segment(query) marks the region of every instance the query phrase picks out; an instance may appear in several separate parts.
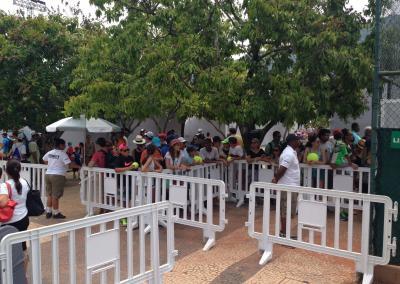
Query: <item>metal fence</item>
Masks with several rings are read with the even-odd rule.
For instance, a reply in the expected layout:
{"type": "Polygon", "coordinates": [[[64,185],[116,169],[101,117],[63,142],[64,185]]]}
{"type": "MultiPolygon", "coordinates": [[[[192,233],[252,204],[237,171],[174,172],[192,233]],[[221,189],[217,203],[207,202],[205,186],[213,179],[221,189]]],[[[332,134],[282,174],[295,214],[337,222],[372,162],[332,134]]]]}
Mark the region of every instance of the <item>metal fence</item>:
{"type": "Polygon", "coordinates": [[[224,181],[195,177],[156,173],[146,173],[130,171],[118,174],[114,170],[108,169],[83,167],[81,170],[81,201],[86,205],[87,209],[88,215],[93,215],[95,207],[108,210],[118,210],[124,208],[129,208],[160,201],[170,200],[173,204],[174,208],[175,223],[197,228],[203,229],[203,236],[207,241],[203,250],[208,250],[215,245],[216,233],[223,231],[227,222],[225,218],[225,207],[226,191],[224,181]]]}
{"type": "MultiPolygon", "coordinates": [[[[371,180],[372,192],[382,195],[386,195],[390,197],[394,200],[400,201],[400,184],[398,180],[399,167],[398,162],[400,158],[400,0],[375,0],[375,25],[374,29],[375,35],[375,65],[374,88],[372,104],[372,119],[373,129],[372,146],[371,150],[372,154],[372,163],[371,172],[374,173],[371,180]]],[[[374,230],[375,234],[372,235],[374,247],[379,250],[383,241],[379,233],[382,229],[383,224],[379,223],[380,217],[384,213],[382,208],[377,208],[377,214],[378,218],[374,222],[374,230]]],[[[394,230],[395,234],[400,234],[400,224],[394,224],[394,230]]],[[[394,262],[400,263],[400,257],[397,257],[394,262]]]]}
{"type": "Polygon", "coordinates": [[[118,211],[98,216],[91,217],[26,231],[10,234],[4,237],[0,244],[0,255],[2,279],[2,283],[13,284],[13,257],[12,250],[13,246],[19,245],[23,242],[27,242],[30,259],[27,272],[29,283],[35,284],[44,283],[102,283],[142,283],[148,281],[152,283],[161,283],[163,273],[171,271],[174,265],[176,253],[174,246],[174,224],[172,210],[172,205],[168,202],[161,202],[152,204],[118,211]],[[160,230],[157,225],[162,212],[166,217],[166,230],[160,230]],[[152,229],[150,236],[146,236],[145,227],[145,219],[151,220],[152,229]],[[125,218],[129,221],[126,229],[120,226],[120,220],[125,218]],[[132,225],[134,219],[139,219],[139,228],[135,231],[132,225]]]}
{"type": "Polygon", "coordinates": [[[391,251],[395,256],[396,250],[396,238],[392,238],[392,220],[397,221],[398,210],[397,203],[393,204],[392,200],[385,196],[330,190],[325,190],[296,186],[290,186],[256,182],[251,184],[249,196],[250,201],[249,206],[248,232],[250,236],[258,240],[260,249],[264,252],[259,264],[263,265],[272,259],[273,244],[287,245],[312,251],[350,259],[355,261],[357,271],[364,273],[363,284],[369,284],[373,281],[374,265],[383,265],[389,263],[391,251]],[[369,250],[370,241],[369,239],[371,214],[377,205],[382,206],[385,213],[382,217],[383,230],[379,233],[384,240],[381,246],[381,254],[371,254],[369,250]],[[261,221],[257,218],[255,209],[256,201],[256,191],[263,191],[263,207],[261,221]],[[354,219],[354,203],[362,204],[361,224],[354,219]],[[345,209],[349,213],[347,223],[341,222],[340,215],[345,209]],[[329,212],[328,198],[334,200],[333,212],[329,212]],[[276,194],[275,203],[271,202],[271,194],[276,194]],[[328,238],[328,234],[333,235],[333,240],[328,238]],[[347,208],[341,205],[347,203],[347,208]],[[288,216],[282,220],[282,216],[288,216]]]}

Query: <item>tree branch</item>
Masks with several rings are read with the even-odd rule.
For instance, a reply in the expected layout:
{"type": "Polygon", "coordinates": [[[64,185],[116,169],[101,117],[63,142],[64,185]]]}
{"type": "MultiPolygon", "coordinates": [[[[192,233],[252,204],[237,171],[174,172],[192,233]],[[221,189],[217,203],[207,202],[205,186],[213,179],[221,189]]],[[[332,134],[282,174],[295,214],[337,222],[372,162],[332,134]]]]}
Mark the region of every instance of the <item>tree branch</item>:
{"type": "Polygon", "coordinates": [[[207,122],[212,126],[213,126],[216,131],[222,135],[222,137],[225,137],[225,133],[218,128],[211,120],[206,119],[207,122]]]}

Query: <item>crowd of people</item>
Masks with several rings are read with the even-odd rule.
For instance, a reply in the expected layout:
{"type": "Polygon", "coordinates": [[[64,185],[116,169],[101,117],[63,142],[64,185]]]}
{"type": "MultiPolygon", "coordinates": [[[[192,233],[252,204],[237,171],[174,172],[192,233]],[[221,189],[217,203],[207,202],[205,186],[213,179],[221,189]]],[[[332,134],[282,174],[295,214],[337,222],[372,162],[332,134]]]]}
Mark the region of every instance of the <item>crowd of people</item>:
{"type": "MultiPolygon", "coordinates": [[[[215,162],[227,164],[234,160],[245,159],[249,162],[263,161],[278,164],[280,156],[286,145],[279,131],[273,132],[273,139],[265,147],[261,146],[261,140],[256,137],[251,138],[248,147],[244,147],[243,137],[234,128],[230,128],[226,137],[216,136],[212,137],[209,133],[205,134],[200,129],[190,142],[176,134],[174,130],[156,134],[142,128],[133,141],[134,149],[130,150],[128,140],[123,133],[115,135],[109,140],[101,137],[94,143],[88,134],[86,141],[73,146],[71,142],[67,143],[65,152],[73,164],[73,177],[78,178],[77,172],[80,166],[86,165],[104,168],[113,168],[118,171],[125,170],[160,171],[164,169],[177,170],[185,170],[194,165],[205,163],[215,162]]],[[[297,132],[302,142],[297,150],[299,162],[310,164],[323,164],[335,167],[362,167],[370,165],[371,127],[366,127],[363,135],[359,134],[360,130],[357,123],[353,123],[350,129],[325,129],[297,132]]],[[[37,142],[39,135],[33,131],[32,138],[29,142],[23,133],[14,132],[11,137],[4,132],[3,139],[0,143],[0,157],[6,160],[13,159],[21,162],[42,163],[41,153],[37,142]]]]}
{"type": "MultiPolygon", "coordinates": [[[[1,158],[20,162],[41,163],[49,164],[46,174],[47,202],[46,214],[47,218],[66,218],[59,210],[59,200],[63,194],[67,170],[72,169],[74,179],[79,177],[78,171],[83,164],[91,167],[110,168],[119,173],[131,170],[149,171],[160,172],[164,170],[176,171],[189,169],[193,166],[205,163],[221,163],[226,165],[236,160],[245,160],[250,163],[261,161],[278,165],[282,153],[287,145],[287,141],[282,141],[282,134],[278,131],[273,132],[273,138],[265,147],[261,147],[261,140],[256,137],[251,138],[246,148],[242,136],[236,132],[236,128],[230,128],[226,137],[212,136],[208,133],[204,134],[200,129],[190,142],[172,130],[165,133],[155,134],[142,128],[133,140],[134,149],[129,148],[128,140],[123,133],[115,135],[109,140],[103,137],[98,138],[94,144],[88,134],[85,143],[80,143],[74,147],[70,142],[66,143],[63,139],[55,139],[54,149],[47,152],[41,157],[37,141],[39,135],[33,132],[31,141],[27,141],[22,133],[14,133],[11,138],[4,132],[1,144],[1,158]]],[[[357,123],[353,123],[350,129],[322,129],[298,132],[296,134],[300,143],[295,149],[298,161],[312,165],[329,165],[333,168],[348,167],[358,168],[370,165],[371,133],[371,127],[366,127],[362,136],[359,133],[360,129],[357,123]]]]}
{"type": "MultiPolygon", "coordinates": [[[[235,128],[231,128],[226,137],[204,135],[200,130],[190,142],[179,136],[172,130],[166,133],[155,134],[151,131],[141,130],[132,142],[135,146],[133,150],[129,149],[126,138],[115,139],[114,141],[108,141],[104,138],[98,138],[96,142],[99,149],[87,157],[88,165],[92,167],[113,168],[118,172],[127,170],[160,171],[164,169],[174,170],[187,170],[192,166],[204,163],[221,163],[228,164],[235,160],[246,160],[250,162],[261,161],[278,164],[280,156],[286,146],[279,131],[273,132],[273,139],[265,147],[261,147],[261,140],[255,137],[251,138],[248,148],[244,147],[243,138],[237,133],[235,128]]],[[[352,129],[336,129],[332,131],[328,129],[320,129],[304,134],[298,134],[301,144],[296,150],[299,161],[304,163],[317,165],[321,164],[330,165],[334,168],[343,167],[359,167],[370,166],[371,128],[367,126],[362,137],[359,133],[358,123],[353,123],[352,129]]],[[[94,145],[89,148],[94,149],[94,145]]]]}

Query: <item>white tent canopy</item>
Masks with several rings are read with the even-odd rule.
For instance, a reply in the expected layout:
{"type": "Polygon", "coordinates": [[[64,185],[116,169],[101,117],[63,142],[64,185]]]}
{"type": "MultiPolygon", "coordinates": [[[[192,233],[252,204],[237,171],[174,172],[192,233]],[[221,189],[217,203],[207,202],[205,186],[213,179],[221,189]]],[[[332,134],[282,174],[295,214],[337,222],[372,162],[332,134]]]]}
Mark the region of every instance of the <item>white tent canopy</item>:
{"type": "Polygon", "coordinates": [[[47,132],[66,131],[74,130],[77,131],[82,131],[86,130],[92,133],[104,133],[117,132],[122,131],[120,127],[110,122],[103,119],[98,118],[98,119],[93,118],[87,119],[82,115],[77,119],[72,118],[74,117],[69,117],[62,119],[47,126],[46,129],[47,132]]]}

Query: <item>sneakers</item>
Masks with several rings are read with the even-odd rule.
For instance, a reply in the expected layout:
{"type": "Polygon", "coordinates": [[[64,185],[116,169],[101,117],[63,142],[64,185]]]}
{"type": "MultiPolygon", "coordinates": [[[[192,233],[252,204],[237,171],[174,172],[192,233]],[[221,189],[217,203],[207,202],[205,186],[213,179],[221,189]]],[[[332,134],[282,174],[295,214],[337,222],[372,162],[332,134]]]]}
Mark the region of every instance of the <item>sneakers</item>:
{"type": "Polygon", "coordinates": [[[48,219],[52,217],[52,212],[47,212],[46,215],[47,220],[48,219]]]}
{"type": "Polygon", "coordinates": [[[58,213],[54,215],[53,216],[54,219],[64,219],[67,217],[65,216],[59,212],[60,213],[58,213]]]}

